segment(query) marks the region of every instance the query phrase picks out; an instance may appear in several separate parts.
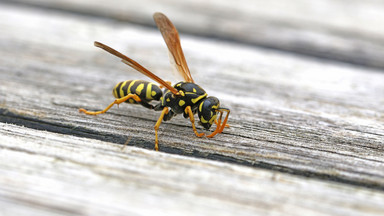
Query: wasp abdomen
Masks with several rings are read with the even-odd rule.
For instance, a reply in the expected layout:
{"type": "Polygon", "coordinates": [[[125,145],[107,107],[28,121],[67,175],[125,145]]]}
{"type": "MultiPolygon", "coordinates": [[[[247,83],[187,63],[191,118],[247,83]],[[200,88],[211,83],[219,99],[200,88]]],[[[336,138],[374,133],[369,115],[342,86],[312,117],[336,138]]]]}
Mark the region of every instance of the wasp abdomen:
{"type": "MultiPolygon", "coordinates": [[[[113,90],[113,94],[115,98],[121,98],[129,94],[135,94],[139,96],[142,101],[148,102],[152,100],[156,100],[157,101],[161,99],[162,93],[161,89],[155,84],[147,81],[139,80],[128,80],[126,81],[120,82],[115,86],[113,90]]],[[[131,99],[125,101],[129,103],[135,104],[137,103],[135,100],[131,99]]]]}

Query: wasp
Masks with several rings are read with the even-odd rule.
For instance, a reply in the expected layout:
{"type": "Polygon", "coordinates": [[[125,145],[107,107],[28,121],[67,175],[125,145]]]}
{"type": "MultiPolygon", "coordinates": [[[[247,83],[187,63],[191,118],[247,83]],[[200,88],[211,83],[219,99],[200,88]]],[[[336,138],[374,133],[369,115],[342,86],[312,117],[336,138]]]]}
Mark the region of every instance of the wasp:
{"type": "Polygon", "coordinates": [[[82,108],[79,111],[89,115],[96,115],[104,113],[110,109],[113,105],[124,103],[139,104],[146,108],[156,111],[162,111],[154,127],[155,131],[155,149],[157,152],[159,148],[158,141],[158,130],[163,120],[167,121],[179,114],[183,114],[184,118],[189,118],[192,124],[192,128],[197,137],[205,136],[211,138],[217,134],[222,132],[227,125],[230,109],[221,107],[218,99],[212,96],[208,96],[204,89],[195,83],[192,77],[189,69],[182,49],[178,32],[170,20],[163,13],[155,13],[153,16],[154,20],[164,39],[169,51],[171,62],[174,62],[177,70],[183,77],[184,81],[179,82],[172,86],[170,82],[167,82],[157,76],[135,61],[112,48],[102,43],[95,41],[94,45],[121,59],[121,61],[134,69],[150,78],[159,84],[159,86],[153,83],[141,80],[128,80],[117,84],[113,90],[113,94],[116,99],[107,107],[104,110],[95,112],[89,111],[82,108]],[[212,124],[216,123],[216,128],[211,134],[199,133],[196,128],[194,116],[197,112],[200,123],[207,131],[211,128],[212,124]],[[150,101],[159,101],[156,105],[151,104],[150,101]],[[226,115],[223,122],[222,120],[224,111],[226,115]]]}

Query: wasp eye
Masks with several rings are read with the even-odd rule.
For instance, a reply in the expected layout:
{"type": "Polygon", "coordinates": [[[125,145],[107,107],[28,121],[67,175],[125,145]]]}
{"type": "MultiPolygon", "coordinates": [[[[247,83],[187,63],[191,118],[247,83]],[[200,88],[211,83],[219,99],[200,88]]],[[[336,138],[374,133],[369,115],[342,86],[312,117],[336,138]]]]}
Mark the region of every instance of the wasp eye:
{"type": "Polygon", "coordinates": [[[218,110],[220,104],[219,100],[215,97],[207,97],[204,101],[203,100],[199,106],[198,113],[201,125],[207,130],[211,127],[217,117],[217,108],[218,110]]]}

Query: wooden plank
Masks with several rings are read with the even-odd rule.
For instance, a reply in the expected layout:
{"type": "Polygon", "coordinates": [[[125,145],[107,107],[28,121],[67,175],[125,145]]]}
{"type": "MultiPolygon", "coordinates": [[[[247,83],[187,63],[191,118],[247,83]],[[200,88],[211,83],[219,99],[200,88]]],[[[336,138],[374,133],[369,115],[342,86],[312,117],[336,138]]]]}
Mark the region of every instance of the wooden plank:
{"type": "MultiPolygon", "coordinates": [[[[213,139],[198,138],[193,134],[188,121],[182,118],[177,118],[163,124],[160,131],[160,147],[161,151],[207,158],[275,170],[382,190],[384,186],[383,139],[384,135],[383,114],[384,74],[379,71],[281,53],[191,37],[183,35],[182,42],[194,79],[206,89],[209,94],[217,96],[223,104],[232,110],[230,121],[231,128],[213,139]]],[[[118,109],[114,108],[107,114],[95,117],[79,114],[76,109],[83,107],[95,110],[103,108],[112,101],[111,88],[121,80],[145,78],[138,73],[129,69],[115,58],[91,46],[94,40],[102,41],[122,51],[167,80],[178,81],[171,78],[166,49],[159,32],[153,30],[103,19],[57,13],[51,13],[37,9],[23,9],[2,4],[0,16],[0,27],[5,33],[0,35],[1,55],[0,91],[1,101],[1,121],[57,132],[121,143],[153,149],[154,137],[153,127],[159,114],[144,109],[139,106],[122,106],[118,109]]]]}
{"type": "Polygon", "coordinates": [[[373,67],[384,68],[384,47],[383,43],[384,33],[382,26],[384,26],[384,3],[376,0],[359,1],[329,0],[324,0],[320,2],[297,0],[290,1],[278,0],[265,1],[241,0],[236,2],[215,0],[200,2],[192,0],[179,1],[171,0],[166,1],[148,0],[137,1],[131,0],[123,0],[111,2],[100,0],[88,0],[78,1],[58,0],[54,1],[46,0],[12,0],[13,3],[18,2],[22,4],[69,11],[78,13],[105,17],[153,26],[152,14],[157,11],[161,11],[169,15],[179,28],[183,32],[223,39],[249,44],[324,58],[373,67]]]}
{"type": "Polygon", "coordinates": [[[176,215],[349,215],[381,215],[384,211],[384,193],[362,188],[348,186],[254,168],[157,152],[129,146],[123,149],[121,145],[26,128],[9,124],[0,123],[0,195],[1,215],[176,215]]]}

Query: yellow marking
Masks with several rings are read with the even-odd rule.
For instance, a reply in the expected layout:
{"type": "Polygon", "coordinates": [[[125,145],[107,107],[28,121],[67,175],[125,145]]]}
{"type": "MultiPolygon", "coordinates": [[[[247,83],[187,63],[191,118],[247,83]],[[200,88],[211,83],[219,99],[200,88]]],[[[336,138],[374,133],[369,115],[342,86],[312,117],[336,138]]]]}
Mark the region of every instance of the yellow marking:
{"type": "Polygon", "coordinates": [[[209,121],[205,120],[203,116],[200,117],[200,121],[203,123],[208,123],[213,124],[214,120],[217,118],[217,114],[214,115],[214,117],[213,115],[209,121]]]}
{"type": "Polygon", "coordinates": [[[179,106],[182,107],[185,103],[185,101],[184,100],[180,100],[179,102],[179,106]]]}
{"type": "Polygon", "coordinates": [[[153,99],[151,94],[152,92],[151,91],[152,87],[152,83],[148,83],[147,87],[146,88],[146,98],[150,100],[153,99]]]}
{"type": "Polygon", "coordinates": [[[117,90],[117,86],[121,83],[119,83],[114,87],[113,92],[113,94],[115,98],[118,98],[117,92],[116,88],[117,90]]]}
{"type": "Polygon", "coordinates": [[[132,93],[131,88],[137,80],[132,80],[127,89],[127,91],[128,93],[132,93]]]}
{"type": "Polygon", "coordinates": [[[170,98],[167,98],[166,101],[169,102],[170,102],[170,98]]]}
{"type": "Polygon", "coordinates": [[[180,83],[175,86],[179,87],[181,86],[181,83],[180,83]]]}
{"type": "Polygon", "coordinates": [[[127,95],[129,94],[125,94],[123,90],[123,87],[126,85],[127,81],[124,81],[120,87],[120,96],[122,97],[126,95],[127,95]]]}
{"type": "Polygon", "coordinates": [[[195,88],[193,88],[193,92],[196,93],[197,92],[195,88]]]}
{"type": "Polygon", "coordinates": [[[200,103],[199,110],[201,113],[202,111],[202,109],[203,103],[200,103]]]}
{"type": "Polygon", "coordinates": [[[214,117],[213,115],[209,121],[210,124],[213,124],[214,120],[217,118],[217,114],[214,115],[214,117]]]}
{"type": "Polygon", "coordinates": [[[203,98],[207,96],[207,93],[205,93],[205,94],[193,99],[191,99],[191,102],[194,104],[203,98]]]}
{"type": "Polygon", "coordinates": [[[142,91],[144,88],[144,83],[142,83],[138,85],[136,89],[136,94],[139,95],[140,95],[142,91]]]}
{"type": "Polygon", "coordinates": [[[214,110],[218,109],[218,106],[220,105],[216,105],[212,106],[212,109],[216,109],[214,110]]]}
{"type": "Polygon", "coordinates": [[[205,117],[201,116],[200,119],[201,122],[204,123],[208,123],[208,121],[203,118],[205,117]]]}
{"type": "Polygon", "coordinates": [[[151,94],[152,98],[153,97],[156,95],[156,91],[152,91],[151,94]]]}
{"type": "Polygon", "coordinates": [[[181,96],[185,96],[184,92],[180,90],[179,92],[181,96]]]}

